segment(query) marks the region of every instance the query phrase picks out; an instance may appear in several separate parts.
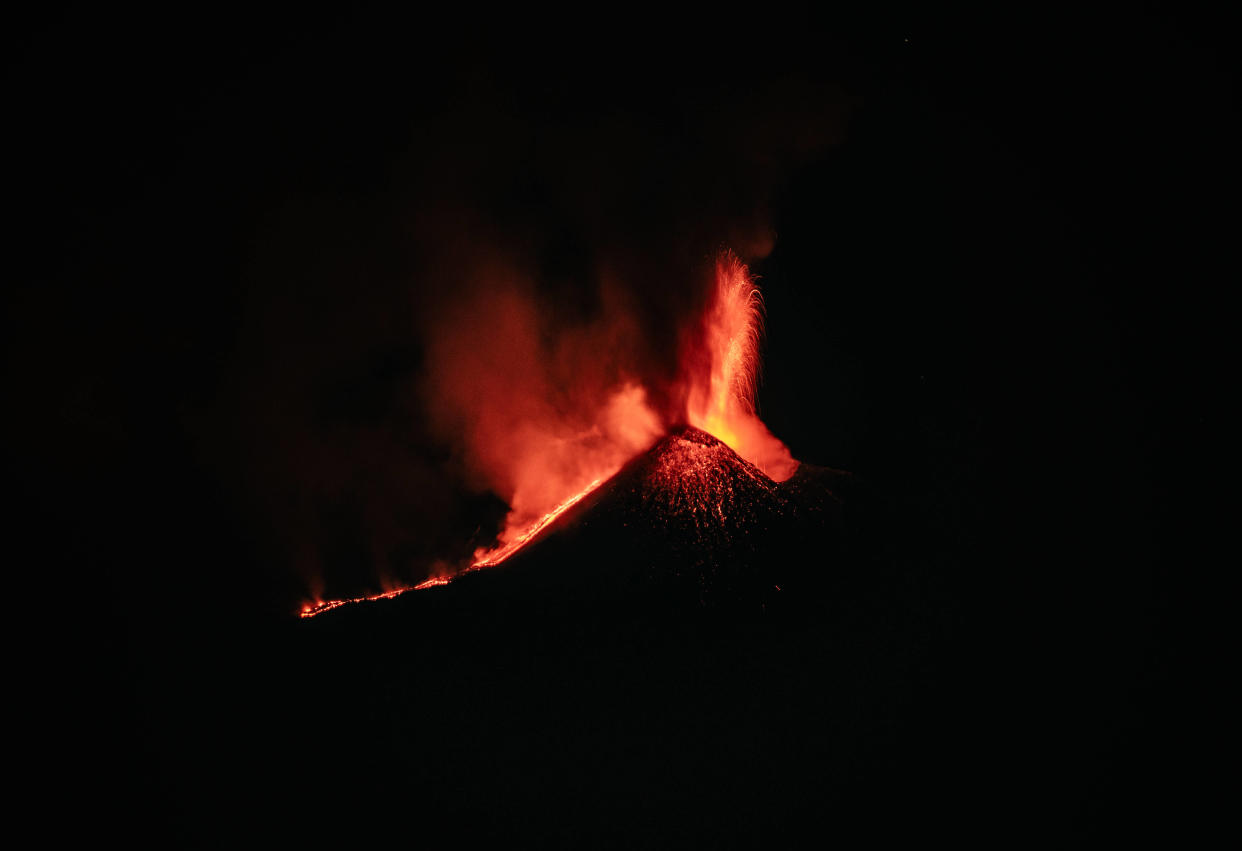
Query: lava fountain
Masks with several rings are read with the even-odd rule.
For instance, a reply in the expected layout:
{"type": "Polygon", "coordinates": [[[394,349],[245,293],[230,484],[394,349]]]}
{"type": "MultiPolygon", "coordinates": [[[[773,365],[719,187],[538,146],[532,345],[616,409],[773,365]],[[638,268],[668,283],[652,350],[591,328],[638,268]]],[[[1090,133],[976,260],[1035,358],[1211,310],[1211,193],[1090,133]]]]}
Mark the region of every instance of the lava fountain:
{"type": "Polygon", "coordinates": [[[686,421],[716,437],[775,481],[785,481],[793,475],[798,466],[787,447],[769,431],[757,415],[756,398],[760,375],[763,328],[763,306],[760,290],[746,266],[734,254],[726,252],[717,259],[714,292],[697,333],[689,336],[682,362],[688,372],[686,421]]]}

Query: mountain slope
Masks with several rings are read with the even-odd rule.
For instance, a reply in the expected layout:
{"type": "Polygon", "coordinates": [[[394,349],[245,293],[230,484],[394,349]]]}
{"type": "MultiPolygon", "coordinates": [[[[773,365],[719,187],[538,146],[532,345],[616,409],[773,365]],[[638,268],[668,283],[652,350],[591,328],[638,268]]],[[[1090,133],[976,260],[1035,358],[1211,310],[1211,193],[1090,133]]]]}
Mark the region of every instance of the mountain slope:
{"type": "Polygon", "coordinates": [[[740,607],[761,611],[775,600],[789,582],[797,583],[807,569],[804,558],[810,541],[812,552],[832,553],[842,546],[842,503],[832,488],[846,481],[845,475],[807,466],[786,483],[776,483],[713,436],[690,426],[676,428],[560,517],[502,564],[465,574],[434,593],[485,594],[490,589],[514,597],[539,596],[545,601],[567,595],[575,600],[638,597],[677,607],[740,607]]]}

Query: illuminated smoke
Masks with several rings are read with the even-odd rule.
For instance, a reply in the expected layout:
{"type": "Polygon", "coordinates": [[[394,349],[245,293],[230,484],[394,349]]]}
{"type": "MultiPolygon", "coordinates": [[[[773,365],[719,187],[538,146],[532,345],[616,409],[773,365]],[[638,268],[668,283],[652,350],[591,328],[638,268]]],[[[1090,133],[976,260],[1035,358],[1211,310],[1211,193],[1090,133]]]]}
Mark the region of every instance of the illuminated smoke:
{"type": "Polygon", "coordinates": [[[511,507],[495,547],[479,547],[473,562],[495,561],[499,553],[529,536],[558,506],[617,471],[624,462],[649,446],[663,433],[664,423],[648,403],[647,391],[632,373],[635,326],[624,308],[616,304],[595,321],[553,328],[534,291],[518,279],[500,280],[455,307],[434,332],[428,358],[430,408],[441,433],[459,447],[468,473],[483,487],[494,491],[511,507]]]}

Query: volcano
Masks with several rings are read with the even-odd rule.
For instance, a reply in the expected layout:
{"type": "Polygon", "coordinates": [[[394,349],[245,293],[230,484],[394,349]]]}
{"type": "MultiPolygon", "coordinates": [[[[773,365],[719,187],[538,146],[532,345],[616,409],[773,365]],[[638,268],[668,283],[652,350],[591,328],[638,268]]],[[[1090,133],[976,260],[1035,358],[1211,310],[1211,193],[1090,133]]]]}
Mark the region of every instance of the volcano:
{"type": "Polygon", "coordinates": [[[501,565],[461,577],[462,583],[482,582],[491,571],[503,572],[505,579],[545,588],[550,583],[588,595],[648,596],[683,605],[764,607],[789,582],[790,572],[782,567],[793,557],[793,543],[801,550],[808,536],[831,538],[838,525],[848,475],[806,465],[799,475],[779,484],[709,433],[685,424],[674,429],[555,520],[501,565]]]}
{"type": "MultiPolygon", "coordinates": [[[[526,391],[513,421],[497,407],[465,418],[467,455],[478,469],[497,477],[494,489],[511,507],[493,546],[476,550],[467,574],[518,560],[506,575],[521,574],[532,559],[541,563],[531,583],[551,581],[611,594],[657,589],[663,596],[697,600],[700,605],[765,605],[771,591],[780,591],[779,577],[761,566],[791,561],[781,551],[805,533],[804,521],[830,519],[841,502],[830,480],[840,481],[839,473],[803,466],[759,418],[756,401],[763,327],[762,299],[756,281],[740,258],[726,250],[717,257],[712,287],[701,314],[682,331],[676,388],[682,403],[680,426],[661,428],[674,414],[652,409],[645,386],[628,381],[597,389],[572,418],[534,403],[526,391]]],[[[393,598],[408,589],[391,589],[379,596],[305,604],[301,615],[311,617],[351,602],[393,598]]],[[[482,365],[468,382],[447,382],[457,394],[483,377],[505,374],[500,363],[482,365]]],[[[446,585],[463,570],[426,579],[416,590],[446,585]]],[[[454,364],[478,347],[472,342],[451,349],[448,361],[454,364]]],[[[837,537],[821,529],[810,540],[827,543],[837,537]]],[[[464,392],[469,412],[480,394],[464,392]]],[[[550,393],[549,382],[536,382],[541,393],[550,393]]],[[[511,353],[497,352],[500,362],[512,361],[511,353]]],[[[515,311],[531,308],[518,300],[515,311]]]]}

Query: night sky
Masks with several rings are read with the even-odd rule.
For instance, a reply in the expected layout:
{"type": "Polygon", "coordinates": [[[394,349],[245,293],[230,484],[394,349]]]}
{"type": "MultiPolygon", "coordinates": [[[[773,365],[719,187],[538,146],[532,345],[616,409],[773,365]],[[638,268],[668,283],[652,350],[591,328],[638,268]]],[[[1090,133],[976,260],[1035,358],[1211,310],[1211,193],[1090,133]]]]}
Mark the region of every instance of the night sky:
{"type": "MultiPolygon", "coordinates": [[[[1151,3],[1141,11],[780,11],[715,12],[674,22],[637,10],[590,11],[547,22],[533,12],[402,18],[225,15],[212,10],[151,15],[75,8],[10,23],[5,62],[7,242],[5,459],[17,539],[6,561],[31,620],[22,642],[44,757],[31,764],[28,785],[59,811],[157,845],[227,842],[195,803],[215,772],[246,774],[251,766],[200,765],[195,739],[215,713],[184,697],[201,676],[222,684],[249,647],[297,644],[291,616],[316,587],[338,598],[377,590],[383,576],[414,583],[494,536],[505,512],[438,417],[429,352],[466,293],[486,299],[491,275],[525,275],[554,326],[588,323],[608,309],[600,284],[618,281],[643,325],[625,362],[656,385],[674,367],[676,330],[701,302],[694,284],[721,247],[736,250],[760,278],[768,309],[761,416],[800,460],[854,472],[891,510],[886,537],[926,582],[925,606],[942,636],[922,648],[930,697],[901,721],[912,740],[942,735],[934,719],[977,715],[964,754],[1019,741],[994,783],[1018,790],[1001,829],[1027,839],[1043,830],[1072,842],[1193,831],[1214,804],[1194,765],[1206,738],[1179,633],[1196,598],[1211,507],[1209,436],[1221,405],[1225,292],[1236,279],[1226,210],[1236,205],[1238,118],[1224,22],[1151,3]]],[[[453,643],[454,623],[427,638],[453,643]]]]}

